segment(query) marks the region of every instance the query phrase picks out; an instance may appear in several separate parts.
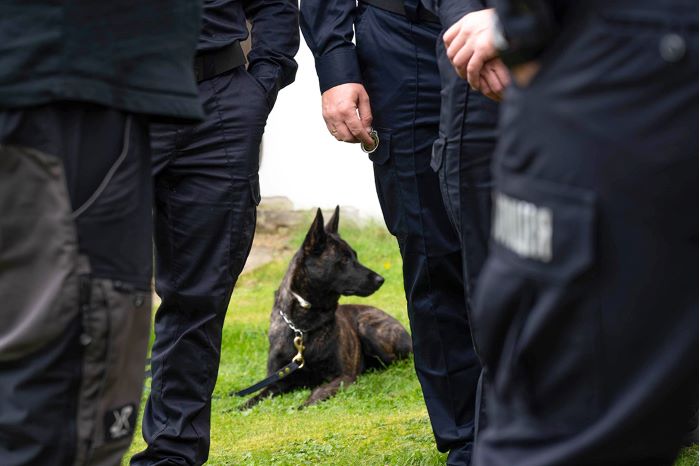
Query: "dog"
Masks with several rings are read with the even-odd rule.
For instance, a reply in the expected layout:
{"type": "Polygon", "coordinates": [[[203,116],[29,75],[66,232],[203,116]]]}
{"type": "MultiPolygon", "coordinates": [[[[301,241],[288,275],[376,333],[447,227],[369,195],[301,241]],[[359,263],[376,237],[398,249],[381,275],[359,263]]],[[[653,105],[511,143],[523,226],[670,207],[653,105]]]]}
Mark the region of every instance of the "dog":
{"type": "Polygon", "coordinates": [[[312,388],[312,392],[302,407],[312,405],[334,396],[340,388],[352,384],[361,373],[371,368],[383,368],[397,360],[408,357],[412,351],[411,336],[398,321],[380,309],[364,305],[338,305],[340,295],[369,296],[382,286],[384,278],[360,263],[354,250],[338,234],[339,206],[325,227],[322,213],[319,209],[301,247],[293,258],[279,288],[275,294],[275,301],[270,320],[267,371],[269,377],[291,362],[297,351],[293,342],[296,336],[303,335],[303,366],[286,377],[266,387],[257,395],[249,399],[240,409],[248,409],[264,399],[300,388],[312,388]]]}

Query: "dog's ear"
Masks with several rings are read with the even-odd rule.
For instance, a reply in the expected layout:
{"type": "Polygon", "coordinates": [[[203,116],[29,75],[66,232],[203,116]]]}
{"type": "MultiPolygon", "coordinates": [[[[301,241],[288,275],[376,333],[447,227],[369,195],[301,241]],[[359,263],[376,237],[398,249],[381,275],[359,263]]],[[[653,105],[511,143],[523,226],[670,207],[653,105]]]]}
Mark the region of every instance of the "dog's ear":
{"type": "Polygon", "coordinates": [[[331,218],[326,225],[325,229],[329,233],[337,234],[339,225],[339,206],[336,206],[334,213],[331,218]]]}
{"type": "Polygon", "coordinates": [[[326,233],[324,229],[324,220],[320,207],[317,211],[316,216],[307,234],[303,244],[304,253],[317,255],[323,251],[326,241],[326,233]]]}

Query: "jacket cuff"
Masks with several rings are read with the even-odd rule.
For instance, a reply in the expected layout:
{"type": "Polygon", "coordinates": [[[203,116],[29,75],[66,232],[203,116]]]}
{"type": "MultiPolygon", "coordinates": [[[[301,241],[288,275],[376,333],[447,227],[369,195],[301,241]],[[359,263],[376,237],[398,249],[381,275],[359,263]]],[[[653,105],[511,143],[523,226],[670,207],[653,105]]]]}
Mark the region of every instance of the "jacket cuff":
{"type": "Polygon", "coordinates": [[[315,58],[315,62],[321,93],[337,85],[348,83],[362,83],[362,79],[355,49],[350,47],[339,49],[315,58]]]}
{"type": "Polygon", "coordinates": [[[487,8],[485,2],[481,0],[442,0],[439,5],[439,18],[444,28],[449,28],[467,14],[487,8]]]}

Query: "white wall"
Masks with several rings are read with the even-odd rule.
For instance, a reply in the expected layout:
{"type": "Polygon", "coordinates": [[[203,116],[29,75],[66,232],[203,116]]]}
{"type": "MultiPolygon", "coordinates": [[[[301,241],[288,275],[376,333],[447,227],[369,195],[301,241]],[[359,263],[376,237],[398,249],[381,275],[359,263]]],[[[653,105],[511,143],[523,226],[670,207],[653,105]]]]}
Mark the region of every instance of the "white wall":
{"type": "Polygon", "coordinates": [[[349,144],[336,141],[328,132],[321,116],[321,99],[312,55],[302,38],[299,52],[296,58],[299,66],[295,82],[280,92],[274,109],[269,117],[263,141],[263,151],[260,178],[262,196],[285,196],[291,199],[296,208],[303,209],[316,207],[331,208],[336,205],[356,207],[363,215],[381,218],[381,212],[377,199],[371,162],[357,144],[349,144]]]}

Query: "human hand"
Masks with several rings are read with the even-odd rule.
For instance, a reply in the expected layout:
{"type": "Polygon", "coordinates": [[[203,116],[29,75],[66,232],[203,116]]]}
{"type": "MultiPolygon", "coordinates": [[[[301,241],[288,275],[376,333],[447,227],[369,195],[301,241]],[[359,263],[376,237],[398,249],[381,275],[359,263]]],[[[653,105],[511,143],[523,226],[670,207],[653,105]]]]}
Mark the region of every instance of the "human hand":
{"type": "Polygon", "coordinates": [[[325,91],[322,95],[322,114],[329,132],[338,140],[353,143],[363,142],[366,147],[374,147],[374,142],[370,135],[372,119],[369,97],[363,85],[356,83],[347,83],[336,86],[325,91]]]}
{"type": "Polygon", "coordinates": [[[529,85],[532,80],[539,70],[540,68],[540,63],[537,61],[531,61],[514,66],[511,70],[512,75],[514,80],[518,86],[523,87],[529,85]]]}
{"type": "Polygon", "coordinates": [[[499,58],[494,58],[485,63],[479,77],[479,85],[476,89],[492,100],[501,101],[506,87],[510,84],[510,75],[507,68],[499,58]]]}
{"type": "MultiPolygon", "coordinates": [[[[464,16],[447,30],[443,37],[448,56],[460,77],[467,80],[473,88],[478,89],[481,85],[481,79],[482,69],[485,63],[497,57],[497,52],[493,42],[493,28],[495,17],[495,12],[492,8],[473,12],[464,16]]],[[[491,75],[490,71],[486,75],[491,75]]]]}

